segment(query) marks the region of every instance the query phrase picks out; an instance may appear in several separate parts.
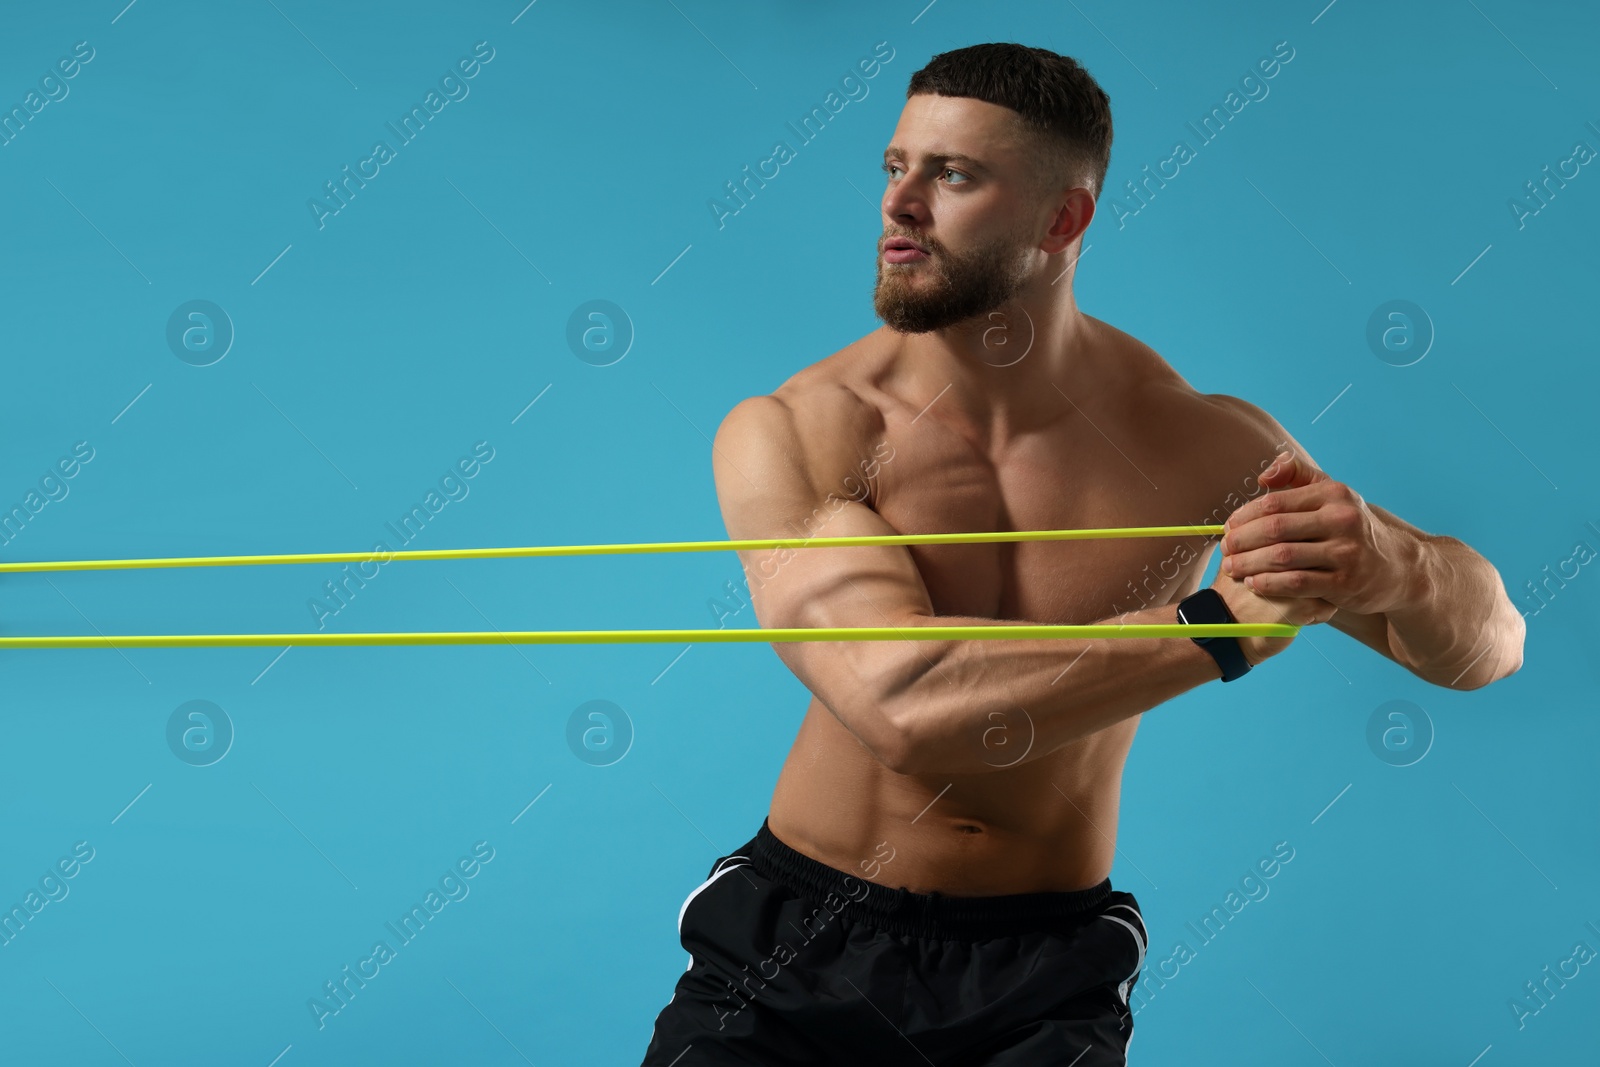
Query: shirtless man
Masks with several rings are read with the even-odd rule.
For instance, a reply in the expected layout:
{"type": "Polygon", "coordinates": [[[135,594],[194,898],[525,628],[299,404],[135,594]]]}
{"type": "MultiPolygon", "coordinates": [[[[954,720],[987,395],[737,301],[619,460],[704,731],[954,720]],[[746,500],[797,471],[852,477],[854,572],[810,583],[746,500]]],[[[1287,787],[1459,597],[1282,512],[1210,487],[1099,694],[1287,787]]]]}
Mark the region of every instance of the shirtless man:
{"type": "MultiPolygon", "coordinates": [[[[737,539],[1218,523],[1229,519],[1214,591],[1237,622],[1328,623],[1433,684],[1476,689],[1519,668],[1524,627],[1493,566],[1458,539],[1426,534],[1329,478],[1272,416],[1240,398],[1197,392],[1149,346],[1076,308],[1072,276],[1109,160],[1111,126],[1106,96],[1075,61],[1044,50],[994,43],[939,55],[914,76],[886,160],[874,309],[886,325],[732,409],[714,440],[713,468],[728,535],[737,539]]],[[[1149,941],[1133,895],[1110,888],[1122,766],[1143,712],[1241,668],[1218,645],[1258,667],[1293,638],[1219,639],[1126,639],[774,643],[774,650],[813,694],[757,837],[719,860],[680,910],[680,935],[691,961],[657,1022],[644,1064],[1122,1064],[1132,1029],[1127,997],[1149,941]]],[[[827,548],[742,553],[757,617],[764,627],[817,627],[1179,622],[1178,604],[1199,591],[1215,536],[987,544],[827,548]]]]}

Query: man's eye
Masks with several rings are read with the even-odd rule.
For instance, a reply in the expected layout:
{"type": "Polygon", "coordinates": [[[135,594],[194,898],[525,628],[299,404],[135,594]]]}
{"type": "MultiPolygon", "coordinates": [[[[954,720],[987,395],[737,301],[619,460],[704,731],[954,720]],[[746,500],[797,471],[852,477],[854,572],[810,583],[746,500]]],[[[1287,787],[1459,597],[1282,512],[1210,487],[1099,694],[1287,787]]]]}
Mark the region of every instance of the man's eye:
{"type": "MultiPolygon", "coordinates": [[[[944,175],[956,175],[960,180],[946,183],[952,185],[963,184],[971,180],[970,177],[952,168],[944,168],[940,173],[944,175]]],[[[884,172],[892,177],[901,169],[899,165],[885,162],[881,168],[884,172]]]]}

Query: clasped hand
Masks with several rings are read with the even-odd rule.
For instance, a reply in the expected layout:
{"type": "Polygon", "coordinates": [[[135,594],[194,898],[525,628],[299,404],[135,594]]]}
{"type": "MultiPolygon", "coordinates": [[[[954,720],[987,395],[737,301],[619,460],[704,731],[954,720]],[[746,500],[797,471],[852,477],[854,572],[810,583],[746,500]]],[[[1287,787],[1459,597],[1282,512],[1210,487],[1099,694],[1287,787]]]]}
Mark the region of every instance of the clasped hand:
{"type": "Polygon", "coordinates": [[[1294,452],[1283,452],[1258,480],[1269,491],[1230,514],[1222,542],[1221,570],[1262,596],[1319,598],[1343,610],[1361,614],[1384,612],[1401,601],[1406,582],[1400,553],[1394,550],[1393,535],[1354,489],[1333,479],[1294,452]]]}

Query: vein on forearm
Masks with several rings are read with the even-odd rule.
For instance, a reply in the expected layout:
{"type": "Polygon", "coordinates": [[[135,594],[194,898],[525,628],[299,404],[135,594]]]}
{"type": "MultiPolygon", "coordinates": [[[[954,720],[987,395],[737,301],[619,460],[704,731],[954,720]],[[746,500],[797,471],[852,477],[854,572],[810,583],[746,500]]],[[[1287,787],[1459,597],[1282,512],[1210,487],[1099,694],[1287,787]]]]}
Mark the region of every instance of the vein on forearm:
{"type": "Polygon", "coordinates": [[[1415,556],[1407,569],[1412,582],[1401,604],[1385,613],[1389,644],[1395,659],[1421,678],[1452,688],[1470,671],[1491,681],[1500,676],[1516,627],[1508,620],[1515,615],[1496,568],[1469,546],[1453,537],[1425,535],[1415,539],[1415,556]]]}

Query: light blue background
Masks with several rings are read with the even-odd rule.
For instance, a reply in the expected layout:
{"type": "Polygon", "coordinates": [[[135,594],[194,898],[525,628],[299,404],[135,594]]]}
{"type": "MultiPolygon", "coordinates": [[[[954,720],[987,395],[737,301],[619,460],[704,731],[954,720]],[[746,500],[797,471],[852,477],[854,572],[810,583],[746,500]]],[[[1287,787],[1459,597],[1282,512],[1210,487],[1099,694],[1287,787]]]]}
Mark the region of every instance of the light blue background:
{"type": "MultiPolygon", "coordinates": [[[[1107,194],[1157,161],[1280,40],[1296,49],[1269,88],[1122,230],[1103,201],[1078,278],[1081,307],[1149,342],[1200,390],[1241,395],[1271,411],[1333,476],[1430,532],[1460,536],[1497,565],[1520,608],[1538,607],[1525,586],[1600,537],[1592,412],[1600,175],[1589,165],[1520,230],[1506,202],[1583,140],[1600,149],[1596,10],[1576,3],[1276,4],[718,4],[713,2],[381,4],[94,2],[0,13],[0,102],[8,111],[81,39],[96,55],[0,154],[5,342],[0,503],[9,510],[76,441],[96,455],[2,552],[6,560],[367,549],[480,440],[496,453],[411,547],[722,538],[706,441],[728,409],[869,331],[879,167],[910,74],[937,52],[991,39],[1043,45],[1080,57],[1112,97],[1117,132],[1107,194]],[[306,205],[481,40],[494,60],[322,230],[306,205]],[[883,40],[895,57],[746,207],[719,229],[707,204],[883,40]],[[608,368],[580,362],[564,341],[569,314],[591,298],[617,302],[637,329],[631,352],[608,368]],[[1367,316],[1391,298],[1421,304],[1438,331],[1426,359],[1395,368],[1367,348],[1367,316]],[[238,334],[220,363],[194,368],[166,348],[167,317],[193,298],[222,305],[238,334]]],[[[678,907],[712,861],[753,835],[805,703],[801,687],[766,646],[554,648],[39,651],[0,656],[6,773],[0,776],[0,904],[13,904],[79,839],[96,855],[0,954],[0,1008],[9,1060],[87,1064],[636,1063],[686,958],[675,937],[678,907]],[[496,849],[469,889],[319,1031],[306,1004],[480,840],[496,849]],[[226,758],[197,769],[167,749],[167,718],[193,698],[219,704],[237,732],[226,758]],[[567,718],[592,698],[623,707],[635,736],[623,760],[596,768],[567,747],[567,718]]],[[[1600,578],[1584,567],[1529,624],[1522,672],[1478,693],[1433,688],[1335,631],[1317,631],[1239,686],[1205,686],[1147,715],[1127,769],[1115,883],[1142,901],[1157,958],[1281,840],[1296,858],[1138,1014],[1133,1063],[1578,1063],[1600,1036],[1600,965],[1590,964],[1519,1031],[1507,1002],[1600,925],[1595,696],[1600,578]],[[1424,760],[1397,769],[1367,747],[1367,719],[1393,698],[1421,705],[1437,734],[1424,760]]],[[[707,604],[740,572],[731,553],[647,558],[392,564],[327,625],[332,630],[715,626],[707,604]]],[[[316,628],[307,603],[339,569],[325,566],[11,576],[0,581],[0,633],[298,632],[316,628]]]]}

